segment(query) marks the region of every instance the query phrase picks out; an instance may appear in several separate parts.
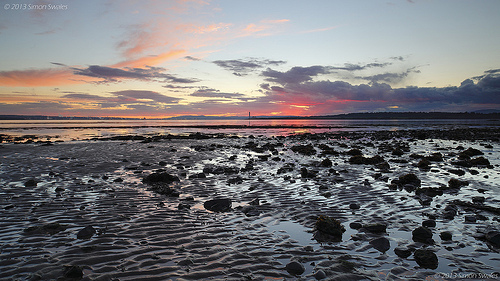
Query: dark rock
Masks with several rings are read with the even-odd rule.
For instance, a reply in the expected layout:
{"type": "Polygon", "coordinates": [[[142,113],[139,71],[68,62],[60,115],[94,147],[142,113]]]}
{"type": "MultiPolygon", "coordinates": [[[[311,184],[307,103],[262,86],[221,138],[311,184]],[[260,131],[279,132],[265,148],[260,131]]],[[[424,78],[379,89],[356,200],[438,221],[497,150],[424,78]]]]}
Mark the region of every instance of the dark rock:
{"type": "Polygon", "coordinates": [[[295,152],[300,154],[307,155],[312,155],[316,154],[316,149],[315,151],[314,147],[310,144],[306,145],[296,145],[291,147],[290,149],[295,152]]]}
{"type": "Polygon", "coordinates": [[[426,159],[422,159],[417,163],[417,167],[423,169],[429,169],[431,164],[432,163],[428,160],[426,159]]]}
{"type": "Polygon", "coordinates": [[[422,226],[425,227],[434,227],[436,226],[436,222],[433,220],[426,220],[422,222],[422,226]]]}
{"type": "Polygon", "coordinates": [[[321,232],[334,236],[342,236],[343,232],[345,232],[345,229],[339,221],[335,219],[328,216],[322,215],[320,216],[319,216],[315,224],[315,229],[321,232]]]}
{"type": "Polygon", "coordinates": [[[349,223],[351,224],[349,225],[351,229],[359,229],[363,227],[363,225],[361,223],[357,222],[351,222],[353,223],[349,223]]]}
{"type": "Polygon", "coordinates": [[[448,188],[451,189],[458,189],[462,187],[462,186],[466,186],[470,184],[469,183],[468,181],[463,181],[453,178],[448,181],[448,188]]]}
{"type": "Polygon", "coordinates": [[[316,177],[317,173],[316,171],[308,170],[308,169],[304,167],[302,168],[301,169],[301,177],[304,178],[312,178],[316,177]]]}
{"type": "Polygon", "coordinates": [[[487,242],[488,242],[495,247],[500,248],[500,232],[496,231],[489,231],[485,236],[487,242]]]}
{"type": "Polygon", "coordinates": [[[404,153],[405,152],[401,149],[399,148],[397,148],[392,151],[392,155],[399,156],[403,155],[404,153]]]}
{"type": "Polygon", "coordinates": [[[452,233],[448,231],[444,231],[440,233],[440,236],[441,240],[445,241],[452,240],[452,233]]]}
{"type": "Polygon", "coordinates": [[[59,193],[64,191],[65,189],[61,187],[57,187],[55,190],[56,193],[59,193]]]}
{"type": "Polygon", "coordinates": [[[412,253],[412,249],[410,248],[396,247],[394,250],[394,252],[397,256],[401,258],[405,258],[409,257],[412,253]]]}
{"type": "Polygon", "coordinates": [[[227,198],[222,198],[220,199],[215,199],[207,201],[204,204],[204,208],[211,211],[216,212],[226,212],[232,209],[232,203],[231,199],[227,198]]]}
{"type": "Polygon", "coordinates": [[[447,170],[451,173],[456,175],[461,176],[465,175],[465,171],[460,169],[449,169],[451,170],[447,170]]]}
{"type": "Polygon", "coordinates": [[[327,276],[325,272],[321,269],[317,270],[313,275],[313,277],[317,280],[321,280],[326,278],[327,276]]]}
{"type": "Polygon", "coordinates": [[[363,155],[362,151],[358,149],[352,149],[346,152],[347,155],[355,156],[358,155],[360,156],[363,155]]]}
{"type": "Polygon", "coordinates": [[[465,222],[474,223],[475,223],[477,219],[475,215],[468,215],[464,217],[465,221],[465,222]]]}
{"type": "Polygon", "coordinates": [[[261,215],[260,214],[260,212],[257,207],[253,206],[244,206],[241,211],[248,217],[257,216],[261,215]]]}
{"type": "Polygon", "coordinates": [[[376,168],[383,172],[389,172],[390,170],[390,166],[388,162],[384,161],[384,162],[379,163],[375,165],[376,168]]]}
{"type": "Polygon", "coordinates": [[[300,275],[304,273],[305,272],[305,268],[301,263],[294,261],[289,263],[284,267],[289,274],[294,275],[300,275]]]}
{"type": "Polygon", "coordinates": [[[421,186],[421,181],[415,174],[411,173],[404,175],[399,177],[399,185],[402,186],[407,185],[405,184],[410,184],[414,186],[419,187],[421,186]]]}
{"type": "Polygon", "coordinates": [[[356,203],[351,203],[349,206],[350,209],[359,209],[360,207],[360,205],[356,203]]]}
{"type": "Polygon", "coordinates": [[[476,196],[472,198],[472,202],[476,204],[483,204],[485,201],[485,197],[481,196],[476,196]]]}
{"type": "Polygon", "coordinates": [[[455,205],[448,204],[445,208],[443,214],[443,218],[450,220],[453,220],[457,213],[458,209],[455,205]]]}
{"type": "Polygon", "coordinates": [[[202,172],[202,173],[195,174],[190,176],[189,178],[192,179],[202,179],[206,178],[206,174],[202,172]]]}
{"type": "Polygon", "coordinates": [[[460,151],[460,156],[469,158],[475,156],[484,155],[484,153],[477,149],[471,148],[471,147],[466,150],[461,152],[460,151]]]}
{"type": "Polygon", "coordinates": [[[151,190],[159,194],[164,195],[170,197],[179,197],[180,195],[179,191],[165,183],[153,183],[151,187],[151,190]]]}
{"type": "Polygon", "coordinates": [[[27,234],[47,234],[52,235],[65,230],[67,226],[57,223],[51,223],[39,226],[31,226],[25,229],[24,228],[24,233],[27,234]]]}
{"type": "Polygon", "coordinates": [[[365,157],[361,155],[354,155],[356,156],[352,156],[349,160],[349,163],[354,164],[377,164],[381,163],[385,161],[382,156],[377,155],[373,157],[365,157]]]}
{"type": "Polygon", "coordinates": [[[72,279],[81,279],[83,276],[83,271],[82,267],[74,265],[65,265],[64,268],[63,273],[65,278],[72,279]]]}
{"type": "Polygon", "coordinates": [[[77,238],[80,239],[88,239],[92,237],[96,232],[96,230],[91,226],[86,226],[86,227],[80,230],[77,234],[77,238]]]}
{"type": "Polygon", "coordinates": [[[142,181],[147,184],[158,183],[164,183],[168,184],[173,182],[180,181],[178,177],[164,172],[155,172],[145,177],[142,181]]]}
{"type": "Polygon", "coordinates": [[[420,242],[428,244],[433,244],[434,242],[432,238],[433,235],[431,230],[426,227],[418,227],[418,228],[412,231],[412,240],[416,242],[420,242]]]}
{"type": "Polygon", "coordinates": [[[381,237],[370,241],[369,243],[377,250],[383,253],[390,249],[390,243],[388,239],[384,237],[381,237]]]}
{"type": "Polygon", "coordinates": [[[476,157],[478,158],[471,159],[470,162],[472,166],[489,166],[490,164],[489,160],[483,157],[476,157]]]}
{"type": "Polygon", "coordinates": [[[424,249],[419,249],[414,252],[414,256],[415,260],[420,267],[425,268],[432,269],[436,269],[438,266],[438,259],[434,252],[430,250],[424,249]]]}
{"type": "Polygon", "coordinates": [[[387,228],[387,225],[383,223],[375,223],[373,224],[363,225],[363,229],[368,232],[373,233],[385,233],[387,228]]]}
{"type": "Polygon", "coordinates": [[[443,160],[443,155],[441,153],[437,152],[438,153],[434,153],[430,156],[425,157],[425,159],[426,159],[430,161],[437,162],[442,162],[443,160]]]}
{"type": "Polygon", "coordinates": [[[439,188],[419,188],[415,190],[416,195],[420,195],[423,194],[430,197],[434,197],[436,196],[443,195],[443,190],[442,190],[439,188]]]}
{"type": "Polygon", "coordinates": [[[24,186],[27,187],[36,187],[37,185],[37,181],[34,180],[34,179],[30,179],[24,183],[24,186]]]}
{"type": "Polygon", "coordinates": [[[331,160],[327,158],[323,160],[320,164],[321,167],[332,167],[333,164],[331,160]]]}
{"type": "Polygon", "coordinates": [[[231,178],[227,180],[227,184],[229,185],[234,184],[239,184],[243,183],[243,178],[239,176],[238,176],[231,178]]]}

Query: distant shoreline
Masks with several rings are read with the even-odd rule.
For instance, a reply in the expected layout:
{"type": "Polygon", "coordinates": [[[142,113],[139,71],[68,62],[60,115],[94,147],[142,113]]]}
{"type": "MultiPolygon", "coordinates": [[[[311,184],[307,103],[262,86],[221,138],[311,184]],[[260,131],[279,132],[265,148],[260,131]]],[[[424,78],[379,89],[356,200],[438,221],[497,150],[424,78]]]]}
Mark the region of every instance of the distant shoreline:
{"type": "Polygon", "coordinates": [[[352,113],[333,115],[309,116],[252,116],[251,118],[238,116],[224,116],[222,117],[198,115],[200,116],[180,116],[168,118],[136,118],[114,117],[77,117],[55,116],[31,115],[0,115],[0,120],[264,120],[268,119],[273,120],[299,120],[303,119],[308,120],[332,120],[337,119],[341,120],[348,119],[364,119],[368,120],[373,119],[383,120],[406,119],[500,119],[500,110],[497,112],[486,113],[470,112],[462,112],[458,113],[450,112],[381,112],[359,113],[352,113]]]}

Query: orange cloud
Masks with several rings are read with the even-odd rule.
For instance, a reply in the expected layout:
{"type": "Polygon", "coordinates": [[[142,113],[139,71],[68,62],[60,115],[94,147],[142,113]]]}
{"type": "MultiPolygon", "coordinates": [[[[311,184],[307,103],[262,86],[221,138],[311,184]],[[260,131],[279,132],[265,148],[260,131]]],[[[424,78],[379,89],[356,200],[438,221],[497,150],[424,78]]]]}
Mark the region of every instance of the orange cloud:
{"type": "Polygon", "coordinates": [[[4,71],[0,72],[0,86],[22,87],[49,86],[56,86],[72,84],[78,84],[84,82],[82,81],[76,80],[73,78],[73,74],[71,70],[67,69],[56,69],[50,68],[48,69],[36,69],[24,70],[4,71]]]}
{"type": "Polygon", "coordinates": [[[180,58],[186,54],[186,50],[171,50],[158,55],[145,56],[135,59],[128,60],[112,65],[112,67],[139,67],[154,66],[164,62],[170,59],[180,58]]]}
{"type": "Polygon", "coordinates": [[[275,28],[276,29],[277,26],[290,21],[287,19],[281,19],[279,20],[263,20],[258,23],[251,23],[247,25],[246,26],[246,27],[239,32],[237,37],[254,36],[267,36],[272,35],[272,33],[276,32],[275,28]],[[268,31],[264,33],[263,31],[268,31]],[[270,31],[274,30],[273,32],[270,31]]]}

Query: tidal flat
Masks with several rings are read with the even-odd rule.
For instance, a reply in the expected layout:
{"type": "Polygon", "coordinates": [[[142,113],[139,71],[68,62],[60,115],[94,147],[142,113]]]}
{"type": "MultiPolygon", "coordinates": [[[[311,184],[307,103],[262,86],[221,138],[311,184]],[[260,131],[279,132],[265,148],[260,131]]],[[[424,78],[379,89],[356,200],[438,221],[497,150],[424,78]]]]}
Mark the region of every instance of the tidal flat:
{"type": "Polygon", "coordinates": [[[498,280],[500,276],[500,129],[416,130],[303,134],[279,136],[195,133],[175,135],[125,135],[76,141],[54,142],[4,137],[0,149],[0,280],[370,280],[452,280],[477,276],[482,280],[498,280]],[[337,222],[340,232],[326,230],[317,222],[321,220],[337,222]]]}

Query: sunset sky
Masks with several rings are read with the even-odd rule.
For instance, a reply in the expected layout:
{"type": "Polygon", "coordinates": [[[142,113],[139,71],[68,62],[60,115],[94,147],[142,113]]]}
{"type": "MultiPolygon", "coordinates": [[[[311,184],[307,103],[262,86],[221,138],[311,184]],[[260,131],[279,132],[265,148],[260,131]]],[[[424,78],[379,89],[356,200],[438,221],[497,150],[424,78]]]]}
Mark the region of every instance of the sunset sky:
{"type": "Polygon", "coordinates": [[[492,0],[261,0],[243,1],[237,0],[91,1],[3,1],[0,10],[0,114],[83,116],[164,117],[183,115],[216,115],[247,116],[249,111],[254,115],[324,115],[354,112],[393,111],[468,111],[500,108],[500,0],[492,0]],[[27,6],[15,6],[19,2],[27,6]]]}

